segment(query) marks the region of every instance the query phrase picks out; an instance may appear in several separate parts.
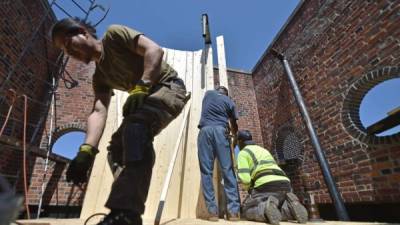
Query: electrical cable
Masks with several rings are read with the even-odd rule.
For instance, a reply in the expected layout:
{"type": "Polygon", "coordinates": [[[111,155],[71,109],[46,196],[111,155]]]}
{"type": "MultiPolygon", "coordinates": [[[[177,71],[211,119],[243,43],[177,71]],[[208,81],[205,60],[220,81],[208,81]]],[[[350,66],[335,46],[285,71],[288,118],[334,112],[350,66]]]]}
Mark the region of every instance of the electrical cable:
{"type": "Polygon", "coordinates": [[[23,137],[23,170],[24,188],[25,200],[24,202],[27,214],[27,218],[30,219],[30,215],[28,199],[28,193],[27,174],[27,160],[26,141],[26,137],[27,111],[27,105],[28,99],[26,95],[25,94],[21,96],[24,98],[24,118],[23,137]]]}
{"type": "Polygon", "coordinates": [[[11,104],[9,108],[8,112],[3,125],[0,131],[0,137],[1,137],[6,126],[11,114],[14,104],[16,100],[16,93],[13,89],[9,89],[7,95],[13,95],[8,97],[11,97],[11,104]]]}
{"type": "Polygon", "coordinates": [[[97,213],[93,214],[86,219],[84,223],[84,225],[88,225],[87,224],[93,217],[98,216],[105,216],[108,214],[102,213],[97,213]]]}

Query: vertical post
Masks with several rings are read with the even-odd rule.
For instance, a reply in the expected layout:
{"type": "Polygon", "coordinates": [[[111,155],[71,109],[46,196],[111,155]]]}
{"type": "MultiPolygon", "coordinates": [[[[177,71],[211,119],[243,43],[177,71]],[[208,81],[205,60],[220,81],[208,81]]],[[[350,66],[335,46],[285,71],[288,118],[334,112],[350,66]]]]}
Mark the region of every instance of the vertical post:
{"type": "Polygon", "coordinates": [[[218,63],[219,79],[220,85],[225,87],[229,90],[228,80],[227,76],[226,65],[226,60],[225,53],[224,40],[223,36],[219,36],[215,39],[217,40],[217,45],[218,63]]]}
{"type": "Polygon", "coordinates": [[[287,76],[294,94],[294,96],[298,105],[303,119],[306,124],[317,158],[322,171],[323,176],[328,188],[329,192],[334,204],[339,220],[344,221],[350,220],[342,199],[339,193],[336,185],[333,179],[331,171],[325,157],[324,153],[321,148],[319,140],[314,128],[299,88],[292,72],[289,64],[287,59],[281,54],[272,49],[272,54],[279,58],[282,62],[287,76]]]}
{"type": "Polygon", "coordinates": [[[205,41],[205,44],[211,44],[211,37],[209,28],[208,15],[206,14],[202,14],[202,35],[205,41]]]}

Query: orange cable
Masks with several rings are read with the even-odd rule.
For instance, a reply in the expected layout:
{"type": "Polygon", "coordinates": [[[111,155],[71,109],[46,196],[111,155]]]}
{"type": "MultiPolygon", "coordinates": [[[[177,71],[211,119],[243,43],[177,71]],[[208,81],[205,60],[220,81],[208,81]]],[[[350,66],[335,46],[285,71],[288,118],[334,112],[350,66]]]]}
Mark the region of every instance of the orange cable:
{"type": "MultiPolygon", "coordinates": [[[[25,94],[21,96],[24,98],[24,117],[23,138],[23,172],[24,186],[25,202],[25,206],[27,213],[27,218],[30,219],[30,214],[28,202],[28,195],[27,174],[27,165],[26,158],[27,160],[26,149],[26,137],[27,117],[27,104],[28,98],[25,94]]],[[[0,138],[6,126],[12,110],[17,97],[16,93],[13,89],[9,89],[7,94],[11,99],[11,104],[9,109],[4,123],[0,131],[0,138]]]]}
{"type": "Polygon", "coordinates": [[[11,99],[11,104],[9,108],[8,112],[3,125],[0,131],[0,137],[1,137],[5,128],[7,124],[13,108],[16,98],[16,93],[13,89],[9,89],[7,94],[11,99]]]}
{"type": "Polygon", "coordinates": [[[26,133],[27,115],[27,97],[25,94],[21,96],[24,98],[24,118],[23,137],[23,170],[24,186],[25,202],[25,206],[27,214],[27,218],[30,219],[30,214],[28,202],[28,194],[27,175],[27,166],[26,157],[27,159],[26,150],[26,133]]]}

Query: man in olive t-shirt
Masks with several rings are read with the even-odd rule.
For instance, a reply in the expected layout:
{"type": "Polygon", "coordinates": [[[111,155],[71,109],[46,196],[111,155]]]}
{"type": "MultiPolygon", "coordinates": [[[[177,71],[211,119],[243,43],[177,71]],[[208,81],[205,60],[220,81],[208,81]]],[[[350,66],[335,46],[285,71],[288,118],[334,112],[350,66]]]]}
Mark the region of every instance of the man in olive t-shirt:
{"type": "Polygon", "coordinates": [[[130,92],[124,105],[123,110],[124,119],[120,127],[113,135],[108,148],[110,164],[116,178],[114,182],[106,205],[111,211],[100,224],[108,225],[142,224],[141,216],[144,212],[144,206],[148,193],[155,156],[153,145],[153,138],[175,118],[179,115],[188,99],[183,81],[177,75],[176,71],[162,60],[163,50],[154,42],[139,32],[124,26],[118,25],[110,26],[101,40],[97,40],[95,30],[92,26],[79,19],[68,18],[59,21],[52,27],[52,39],[56,47],[62,49],[67,55],[87,64],[94,60],[97,67],[93,76],[93,88],[95,96],[93,109],[88,118],[85,143],[81,145],[76,157],[72,160],[67,171],[67,180],[79,185],[86,182],[88,178],[88,173],[98,152],[97,147],[104,128],[109,104],[113,89],[130,92]]]}

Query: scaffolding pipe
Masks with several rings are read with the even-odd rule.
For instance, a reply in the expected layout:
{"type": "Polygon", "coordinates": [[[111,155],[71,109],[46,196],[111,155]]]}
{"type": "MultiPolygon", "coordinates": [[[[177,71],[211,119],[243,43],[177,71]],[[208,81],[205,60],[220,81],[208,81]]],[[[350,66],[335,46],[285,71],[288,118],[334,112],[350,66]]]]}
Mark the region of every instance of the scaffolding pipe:
{"type": "Polygon", "coordinates": [[[314,149],[320,166],[322,171],[323,176],[328,188],[329,192],[334,204],[338,218],[342,221],[349,221],[349,217],[340,194],[334,181],[330,168],[320,144],[318,137],[314,128],[299,88],[287,59],[286,59],[284,55],[272,49],[270,52],[282,61],[285,71],[294,94],[294,96],[298,105],[303,119],[307,127],[314,149]]]}
{"type": "MultiPolygon", "coordinates": [[[[41,190],[40,194],[37,214],[37,219],[41,218],[40,217],[41,210],[43,201],[43,197],[45,189],[46,183],[45,181],[47,174],[49,159],[49,157],[51,150],[50,148],[52,140],[53,123],[55,111],[55,93],[54,89],[53,89],[52,93],[52,97],[51,102],[52,102],[51,107],[50,124],[48,142],[47,151],[46,155],[44,172],[42,182],[41,190]]],[[[55,79],[53,76],[53,82],[52,80],[53,86],[53,88],[55,87],[55,79]]]]}

